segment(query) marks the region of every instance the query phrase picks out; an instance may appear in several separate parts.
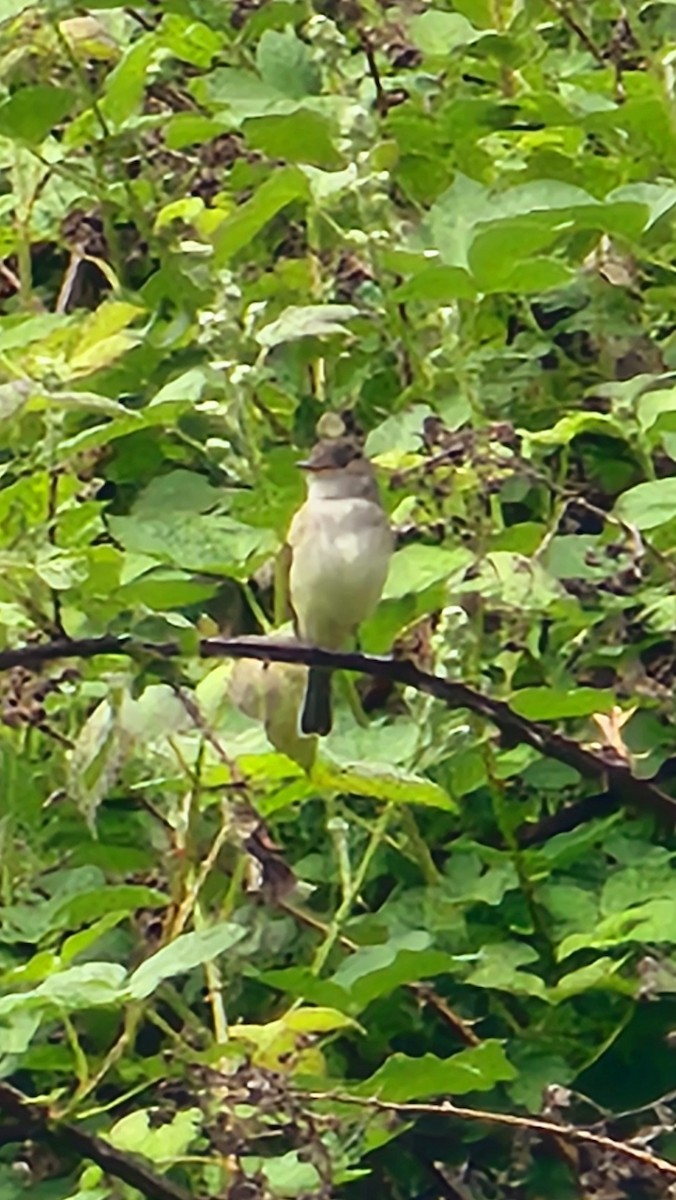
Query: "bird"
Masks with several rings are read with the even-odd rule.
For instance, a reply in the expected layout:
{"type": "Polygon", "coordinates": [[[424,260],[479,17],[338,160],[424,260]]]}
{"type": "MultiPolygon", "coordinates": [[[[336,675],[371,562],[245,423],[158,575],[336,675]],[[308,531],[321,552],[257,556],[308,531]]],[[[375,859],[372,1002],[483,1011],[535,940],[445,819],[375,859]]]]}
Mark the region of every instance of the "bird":
{"type": "MultiPolygon", "coordinates": [[[[393,545],[393,535],[379,495],[373,468],[355,437],[338,436],[320,438],[306,460],[297,463],[307,476],[307,498],[291,521],[287,538],[290,551],[289,594],[297,636],[304,643],[331,650],[342,650],[353,641],[359,626],[373,613],[380,599],[387,576],[393,545]]],[[[331,683],[330,673],[319,668],[309,667],[300,721],[301,733],[325,736],[332,728],[331,683]]]]}

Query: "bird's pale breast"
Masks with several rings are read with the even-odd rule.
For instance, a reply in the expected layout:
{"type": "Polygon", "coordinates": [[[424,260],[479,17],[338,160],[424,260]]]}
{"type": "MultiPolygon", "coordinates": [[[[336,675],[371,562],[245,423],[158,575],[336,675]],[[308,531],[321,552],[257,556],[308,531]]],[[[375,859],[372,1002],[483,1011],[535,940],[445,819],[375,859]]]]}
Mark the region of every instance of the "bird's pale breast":
{"type": "Polygon", "coordinates": [[[301,635],[309,640],[331,648],[340,648],[377,605],[386,578],[391,550],[391,533],[381,506],[366,499],[348,498],[339,500],[316,501],[300,510],[291,527],[289,538],[293,553],[290,577],[291,596],[301,635]]]}

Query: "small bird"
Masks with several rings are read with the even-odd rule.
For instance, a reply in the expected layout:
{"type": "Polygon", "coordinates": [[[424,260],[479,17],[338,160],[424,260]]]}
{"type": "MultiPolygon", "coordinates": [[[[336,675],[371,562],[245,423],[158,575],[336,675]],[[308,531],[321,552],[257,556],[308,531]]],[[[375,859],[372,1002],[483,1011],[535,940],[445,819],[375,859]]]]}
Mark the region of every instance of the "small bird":
{"type": "MultiPolygon", "coordinates": [[[[297,464],[307,472],[308,498],[292,519],[287,541],[291,552],[289,591],[298,636],[302,641],[330,650],[344,649],[354,636],[359,625],[375,610],[385,583],[393,547],[392,533],[379,496],[373,469],[355,440],[344,436],[324,438],[315,445],[308,460],[297,464]]],[[[312,666],[309,670],[300,724],[302,733],[326,735],[332,726],[330,673],[312,666]]]]}

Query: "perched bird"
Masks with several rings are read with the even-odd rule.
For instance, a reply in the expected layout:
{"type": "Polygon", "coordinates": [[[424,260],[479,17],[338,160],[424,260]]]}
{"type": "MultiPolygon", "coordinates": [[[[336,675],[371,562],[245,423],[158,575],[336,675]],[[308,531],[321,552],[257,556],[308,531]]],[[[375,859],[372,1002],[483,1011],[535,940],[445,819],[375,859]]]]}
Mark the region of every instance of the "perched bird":
{"type": "MultiPolygon", "coordinates": [[[[373,469],[356,442],[347,436],[321,439],[314,447],[308,460],[298,464],[307,472],[307,499],[292,520],[287,540],[291,553],[289,591],[298,637],[305,642],[335,651],[347,647],[360,624],[373,612],[382,594],[394,541],[379,495],[373,469]]],[[[309,668],[300,725],[302,733],[326,735],[332,727],[330,674],[320,669],[309,668]]]]}

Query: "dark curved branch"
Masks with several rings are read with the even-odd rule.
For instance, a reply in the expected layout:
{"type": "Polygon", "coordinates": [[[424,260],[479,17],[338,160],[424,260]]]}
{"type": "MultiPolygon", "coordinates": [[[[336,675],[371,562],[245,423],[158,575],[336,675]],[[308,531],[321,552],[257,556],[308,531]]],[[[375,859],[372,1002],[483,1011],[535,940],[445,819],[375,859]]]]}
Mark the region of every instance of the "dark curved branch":
{"type": "Polygon", "coordinates": [[[22,1130],[20,1137],[43,1142],[62,1152],[65,1148],[97,1164],[104,1172],[134,1187],[149,1200],[192,1200],[192,1193],[155,1172],[152,1166],[139,1156],[120,1151],[103,1139],[73,1124],[53,1121],[47,1109],[31,1100],[9,1084],[2,1082],[0,1086],[0,1113],[11,1118],[12,1130],[22,1130]]]}
{"type": "MultiPolygon", "coordinates": [[[[629,765],[608,748],[592,750],[536,721],[532,721],[514,712],[506,702],[492,698],[460,682],[450,681],[423,671],[409,661],[350,652],[334,652],[289,641],[256,637],[201,639],[198,652],[202,658],[247,658],[271,662],[284,662],[331,669],[340,669],[386,679],[433,696],[453,709],[466,709],[494,724],[510,744],[528,744],[543,755],[570,766],[586,778],[600,781],[603,789],[624,803],[647,809],[676,824],[676,799],[650,781],[634,777],[629,765]]],[[[0,652],[0,671],[20,665],[30,668],[61,658],[91,658],[101,655],[176,657],[184,653],[177,643],[150,644],[110,635],[99,638],[53,641],[0,652]]]]}

